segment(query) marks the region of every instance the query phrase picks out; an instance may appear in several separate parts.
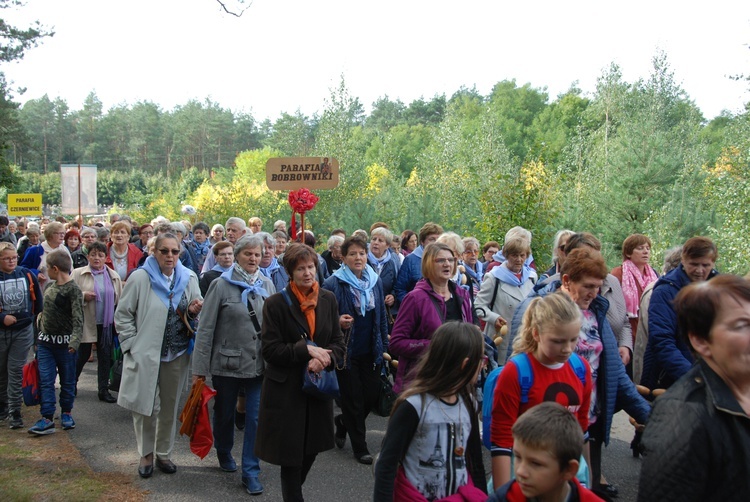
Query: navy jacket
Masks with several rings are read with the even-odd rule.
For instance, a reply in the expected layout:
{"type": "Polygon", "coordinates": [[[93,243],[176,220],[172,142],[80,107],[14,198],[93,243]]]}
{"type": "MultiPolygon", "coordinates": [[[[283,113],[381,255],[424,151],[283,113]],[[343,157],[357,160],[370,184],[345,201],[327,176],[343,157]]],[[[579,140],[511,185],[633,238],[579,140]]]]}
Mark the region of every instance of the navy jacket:
{"type": "MultiPolygon", "coordinates": [[[[377,283],[373,289],[375,306],[374,315],[374,324],[372,332],[371,347],[371,351],[374,365],[380,365],[383,361],[383,354],[388,348],[388,328],[386,316],[382,282],[379,278],[377,283]]],[[[353,300],[349,285],[332,275],[323,283],[323,288],[332,292],[336,298],[339,316],[346,314],[353,316],[359,315],[355,309],[353,300]]],[[[351,337],[346,349],[348,354],[347,361],[347,366],[350,367],[351,345],[351,339],[358,336],[353,327],[350,336],[351,337]]]]}
{"type": "MultiPolygon", "coordinates": [[[[654,286],[648,309],[648,345],[644,356],[641,383],[648,388],[667,388],[689,371],[693,364],[694,359],[687,345],[678,334],[677,317],[672,304],[680,290],[692,282],[686,274],[682,265],[678,267],[658,279],[654,286]]],[[[715,270],[709,275],[709,279],[718,274],[715,270]]]]}
{"type": "Polygon", "coordinates": [[[416,284],[422,277],[421,267],[422,259],[422,251],[420,246],[413,252],[406,257],[398,273],[397,279],[394,288],[396,299],[400,304],[406,294],[413,290],[416,284]]]}

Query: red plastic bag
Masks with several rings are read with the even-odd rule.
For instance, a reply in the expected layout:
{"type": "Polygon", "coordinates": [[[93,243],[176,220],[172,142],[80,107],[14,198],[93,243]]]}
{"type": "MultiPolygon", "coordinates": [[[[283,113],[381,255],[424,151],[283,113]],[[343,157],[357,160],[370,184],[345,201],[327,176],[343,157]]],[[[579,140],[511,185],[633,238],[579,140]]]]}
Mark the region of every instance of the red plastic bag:
{"type": "Polygon", "coordinates": [[[216,395],[217,391],[204,384],[201,390],[201,400],[200,407],[196,415],[196,419],[193,434],[190,441],[190,448],[192,452],[202,459],[209,453],[213,445],[213,436],[209,414],[208,405],[209,401],[216,395]]]}
{"type": "Polygon", "coordinates": [[[35,357],[33,360],[25,364],[23,368],[22,385],[22,389],[24,404],[27,406],[35,406],[40,404],[41,400],[41,391],[39,383],[39,376],[38,361],[35,357]]]}

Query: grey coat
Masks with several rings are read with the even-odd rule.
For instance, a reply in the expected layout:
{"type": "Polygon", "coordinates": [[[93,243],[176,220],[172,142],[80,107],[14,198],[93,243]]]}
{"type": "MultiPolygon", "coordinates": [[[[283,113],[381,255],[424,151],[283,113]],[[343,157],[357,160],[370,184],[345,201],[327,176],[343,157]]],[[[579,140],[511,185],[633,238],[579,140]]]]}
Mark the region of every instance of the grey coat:
{"type": "MultiPolygon", "coordinates": [[[[263,374],[264,364],[261,351],[261,335],[254,327],[247,305],[241,302],[241,288],[219,277],[212,282],[205,297],[195,341],[192,365],[192,373],[199,376],[214,375],[239,378],[254,378],[263,374]]],[[[248,299],[256,314],[259,325],[263,324],[263,309],[264,299],[261,295],[249,294],[248,299]]],[[[261,275],[262,286],[270,295],[276,292],[271,280],[261,275]]],[[[233,271],[232,280],[243,281],[238,273],[233,271]]]]}
{"type": "MultiPolygon", "coordinates": [[[[168,313],[168,309],[152,289],[150,279],[146,269],[137,269],[129,277],[115,312],[115,324],[123,354],[123,368],[121,384],[118,396],[118,405],[128,410],[150,417],[153,413],[161,359],[161,353],[168,313]]],[[[196,299],[201,299],[198,280],[194,273],[190,270],[190,279],[185,291],[189,303],[196,299]]]]}

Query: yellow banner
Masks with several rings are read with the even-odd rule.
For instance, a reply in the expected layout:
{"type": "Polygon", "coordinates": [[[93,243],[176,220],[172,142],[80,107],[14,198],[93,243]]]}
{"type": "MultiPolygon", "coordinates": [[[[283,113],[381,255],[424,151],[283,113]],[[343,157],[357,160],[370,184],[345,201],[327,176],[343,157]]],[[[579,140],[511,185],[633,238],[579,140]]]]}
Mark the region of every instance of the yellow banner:
{"type": "Polygon", "coordinates": [[[8,216],[42,216],[42,193],[35,193],[33,194],[8,194],[8,216]]]}

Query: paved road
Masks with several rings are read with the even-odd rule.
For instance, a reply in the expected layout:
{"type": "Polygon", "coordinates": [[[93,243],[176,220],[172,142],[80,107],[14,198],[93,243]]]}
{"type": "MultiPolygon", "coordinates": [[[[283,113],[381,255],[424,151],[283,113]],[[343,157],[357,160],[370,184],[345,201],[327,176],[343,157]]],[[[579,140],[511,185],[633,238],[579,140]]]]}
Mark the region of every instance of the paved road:
{"type": "MultiPolygon", "coordinates": [[[[115,404],[108,404],[98,401],[96,390],[96,365],[91,363],[86,365],[80,381],[74,412],[77,426],[70,436],[94,470],[116,472],[132,475],[136,486],[149,491],[149,499],[156,501],[217,500],[235,500],[241,497],[251,498],[240,485],[241,473],[225,473],[219,469],[214,450],[203,461],[190,452],[188,438],[177,436],[173,458],[179,469],[175,475],[166,475],[156,470],[152,478],[143,481],[137,475],[138,458],[130,413],[115,404]]],[[[343,450],[332,450],[319,455],[303,489],[306,499],[310,501],[366,501],[371,499],[373,481],[370,467],[358,464],[354,459],[348,440],[343,450]]],[[[616,417],[611,444],[604,452],[604,472],[610,482],[619,485],[621,494],[619,501],[635,501],[640,460],[632,458],[628,445],[632,435],[632,429],[621,413],[616,417]]],[[[261,481],[265,487],[265,494],[252,499],[264,502],[281,501],[279,467],[262,463],[261,481]]],[[[387,425],[387,419],[373,416],[368,419],[368,443],[373,454],[377,452],[387,425]]],[[[239,462],[241,456],[242,432],[236,431],[234,455],[239,462]]],[[[485,455],[485,465],[489,468],[489,456],[485,455]]],[[[187,395],[187,390],[182,397],[183,402],[187,395]]]]}

